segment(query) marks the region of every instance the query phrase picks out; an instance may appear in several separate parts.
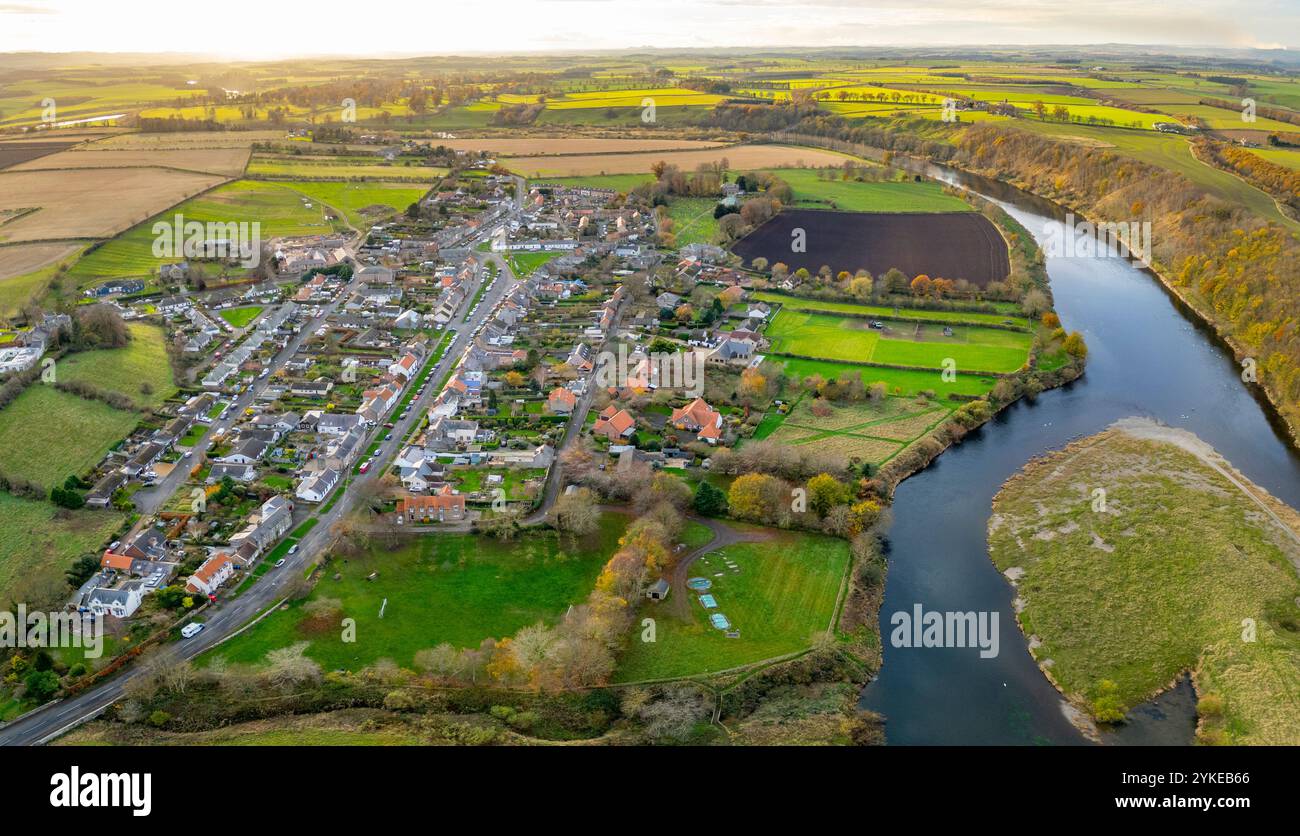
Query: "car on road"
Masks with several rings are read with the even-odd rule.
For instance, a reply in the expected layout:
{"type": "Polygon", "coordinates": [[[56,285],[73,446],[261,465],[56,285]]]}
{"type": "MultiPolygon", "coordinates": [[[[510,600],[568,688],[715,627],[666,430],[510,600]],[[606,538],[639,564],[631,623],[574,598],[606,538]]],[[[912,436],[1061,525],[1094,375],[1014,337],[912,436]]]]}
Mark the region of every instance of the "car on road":
{"type": "Polygon", "coordinates": [[[284,565],[286,561],[283,557],[277,561],[274,565],[276,569],[284,565]]]}
{"type": "Polygon", "coordinates": [[[188,450],[183,454],[182,458],[187,459],[191,457],[193,453],[193,451],[192,450],[188,450]]]}
{"type": "Polygon", "coordinates": [[[181,634],[184,638],[188,639],[193,637],[203,630],[205,625],[203,623],[193,622],[186,625],[181,629],[181,634]]]}
{"type": "Polygon", "coordinates": [[[384,424],[384,427],[390,429],[394,428],[394,423],[392,422],[388,422],[384,424]]]}
{"type": "Polygon", "coordinates": [[[290,547],[287,553],[288,555],[292,555],[296,553],[299,548],[299,544],[295,544],[290,547]]]}

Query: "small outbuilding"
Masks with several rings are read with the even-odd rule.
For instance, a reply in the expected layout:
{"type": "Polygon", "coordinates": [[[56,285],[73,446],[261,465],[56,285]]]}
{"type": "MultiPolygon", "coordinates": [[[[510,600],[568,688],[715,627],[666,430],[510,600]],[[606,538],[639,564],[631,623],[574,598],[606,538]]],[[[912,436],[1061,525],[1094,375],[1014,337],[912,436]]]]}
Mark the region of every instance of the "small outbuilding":
{"type": "Polygon", "coordinates": [[[651,600],[658,601],[662,601],[668,596],[670,589],[670,585],[666,579],[660,578],[646,590],[646,597],[651,600]]]}

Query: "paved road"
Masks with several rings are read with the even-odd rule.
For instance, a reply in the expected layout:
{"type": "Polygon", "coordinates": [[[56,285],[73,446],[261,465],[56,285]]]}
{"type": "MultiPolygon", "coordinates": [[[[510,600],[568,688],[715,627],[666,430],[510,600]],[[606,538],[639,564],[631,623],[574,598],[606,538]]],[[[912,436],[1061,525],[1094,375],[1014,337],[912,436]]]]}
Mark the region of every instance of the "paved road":
{"type": "MultiPolygon", "coordinates": [[[[284,591],[294,577],[302,577],[308,568],[330,544],[333,526],[353,509],[358,486],[372,482],[384,471],[383,465],[353,479],[350,488],[300,541],[297,553],[287,557],[284,567],[273,569],[236,599],[221,599],[203,614],[205,629],[193,638],[164,647],[161,652],[171,659],[192,659],[212,647],[285,597],[284,591]]],[[[476,330],[517,281],[502,258],[491,254],[487,259],[498,264],[498,279],[485,293],[475,314],[467,319],[465,309],[448,327],[458,331],[451,345],[427,378],[426,392],[412,403],[411,413],[391,430],[378,426],[366,444],[391,432],[393,437],[382,445],[377,455],[384,465],[398,452],[403,441],[438,393],[436,386],[445,374],[457,363],[469,345],[476,330]]],[[[43,743],[94,717],[121,698],[124,684],[141,673],[138,666],[131,666],[108,682],[69,699],[54,703],[0,728],[0,745],[30,745],[43,743]]],[[[277,358],[277,365],[292,355],[291,349],[317,325],[313,321],[277,358]]],[[[259,387],[252,387],[241,398],[252,398],[259,387]]],[[[211,429],[202,442],[206,449],[211,429]]]]}

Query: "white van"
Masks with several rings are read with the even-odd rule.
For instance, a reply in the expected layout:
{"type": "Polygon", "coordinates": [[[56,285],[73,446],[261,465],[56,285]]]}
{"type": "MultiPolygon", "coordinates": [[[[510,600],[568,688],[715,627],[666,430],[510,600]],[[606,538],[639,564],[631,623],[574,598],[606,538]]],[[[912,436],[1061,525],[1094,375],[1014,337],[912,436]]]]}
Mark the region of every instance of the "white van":
{"type": "Polygon", "coordinates": [[[203,630],[205,625],[203,623],[195,622],[191,622],[182,628],[181,633],[182,636],[187,639],[191,638],[203,630]]]}

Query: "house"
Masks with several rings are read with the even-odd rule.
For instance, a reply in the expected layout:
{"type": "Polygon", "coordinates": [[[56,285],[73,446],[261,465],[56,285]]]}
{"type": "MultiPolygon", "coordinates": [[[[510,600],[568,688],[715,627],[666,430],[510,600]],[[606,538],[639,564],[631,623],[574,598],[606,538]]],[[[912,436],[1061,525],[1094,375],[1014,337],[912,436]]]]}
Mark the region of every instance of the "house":
{"type": "Polygon", "coordinates": [[[131,580],[115,588],[95,587],[78,602],[78,609],[100,616],[113,616],[119,618],[129,617],[138,609],[147,591],[145,584],[139,580],[131,580]]]}
{"type": "Polygon", "coordinates": [[[258,469],[250,464],[244,464],[219,462],[212,465],[205,481],[209,484],[215,484],[229,478],[236,482],[245,483],[250,483],[256,479],[258,469]]]}
{"type": "Polygon", "coordinates": [[[409,381],[419,368],[419,359],[414,353],[408,352],[397,361],[388,366],[388,373],[404,380],[409,381]]]}
{"type": "Polygon", "coordinates": [[[334,469],[325,469],[317,474],[304,480],[298,487],[295,494],[301,500],[311,503],[319,503],[325,499],[341,480],[341,473],[334,469]]]}
{"type": "Polygon", "coordinates": [[[425,435],[425,445],[436,451],[442,451],[455,449],[460,446],[465,446],[475,443],[479,433],[479,423],[471,420],[461,420],[440,416],[431,423],[425,435]]]}
{"type": "Polygon", "coordinates": [[[668,596],[670,589],[670,584],[666,579],[660,578],[646,590],[645,595],[649,600],[658,601],[662,601],[668,596]]]}
{"type": "Polygon", "coordinates": [[[210,596],[232,576],[235,570],[235,561],[228,552],[218,552],[204,561],[186,583],[186,590],[192,593],[210,596]]]}
{"type": "Polygon", "coordinates": [[[292,525],[292,503],[284,496],[274,496],[263,503],[258,512],[249,518],[249,525],[243,530],[230,538],[231,547],[237,549],[246,562],[250,562],[286,533],[292,525]],[[251,547],[245,552],[243,547],[247,544],[251,547]]]}
{"type": "Polygon", "coordinates": [[[85,498],[85,503],[88,507],[97,508],[105,508],[109,506],[116,491],[124,486],[128,477],[119,471],[112,471],[96,482],[85,498]]]}
{"type": "Polygon", "coordinates": [[[666,309],[675,310],[681,303],[684,298],[677,294],[669,292],[662,292],[655,300],[660,309],[666,309]]]}
{"type": "Polygon", "coordinates": [[[579,342],[570,353],[566,361],[566,363],[581,373],[590,372],[594,367],[593,351],[586,345],[579,342]]]}
{"type": "Polygon", "coordinates": [[[292,383],[289,388],[290,393],[295,396],[312,399],[318,399],[326,397],[333,388],[333,382],[318,376],[315,380],[292,383]]]}
{"type": "Polygon", "coordinates": [[[260,461],[270,447],[270,443],[263,439],[255,437],[243,437],[230,453],[216,459],[224,463],[253,465],[260,461]]]}
{"type": "Polygon", "coordinates": [[[422,321],[422,317],[417,311],[408,309],[403,312],[394,318],[393,325],[394,328],[405,330],[414,330],[420,327],[422,321]]]}
{"type": "Polygon", "coordinates": [[[359,414],[352,414],[326,413],[320,415],[316,428],[317,433],[327,435],[342,436],[361,425],[363,419],[359,414]]]}
{"type": "Polygon", "coordinates": [[[551,413],[557,415],[570,415],[575,408],[577,397],[575,393],[566,387],[557,387],[549,393],[547,405],[551,413]]]}
{"type": "Polygon", "coordinates": [[[435,452],[416,446],[410,446],[402,450],[394,462],[394,466],[397,470],[401,481],[408,491],[422,492],[445,480],[446,467],[437,461],[435,452]]]}
{"type": "Polygon", "coordinates": [[[632,415],[625,410],[617,410],[611,405],[601,412],[599,418],[593,426],[592,431],[594,435],[600,435],[613,442],[630,437],[635,431],[635,420],[632,415]]]}
{"type": "Polygon", "coordinates": [[[465,495],[447,492],[432,495],[408,496],[399,499],[396,512],[407,522],[418,523],[457,521],[464,520],[466,513],[465,495]]]}
{"type": "Polygon", "coordinates": [[[703,398],[697,398],[688,405],[674,410],[670,418],[670,423],[679,429],[697,433],[698,439],[714,445],[720,439],[723,416],[712,408],[703,398]]]}
{"type": "Polygon", "coordinates": [[[166,449],[162,445],[154,442],[148,442],[140,447],[137,451],[121,468],[122,473],[130,477],[137,477],[160,459],[166,449]]]}

